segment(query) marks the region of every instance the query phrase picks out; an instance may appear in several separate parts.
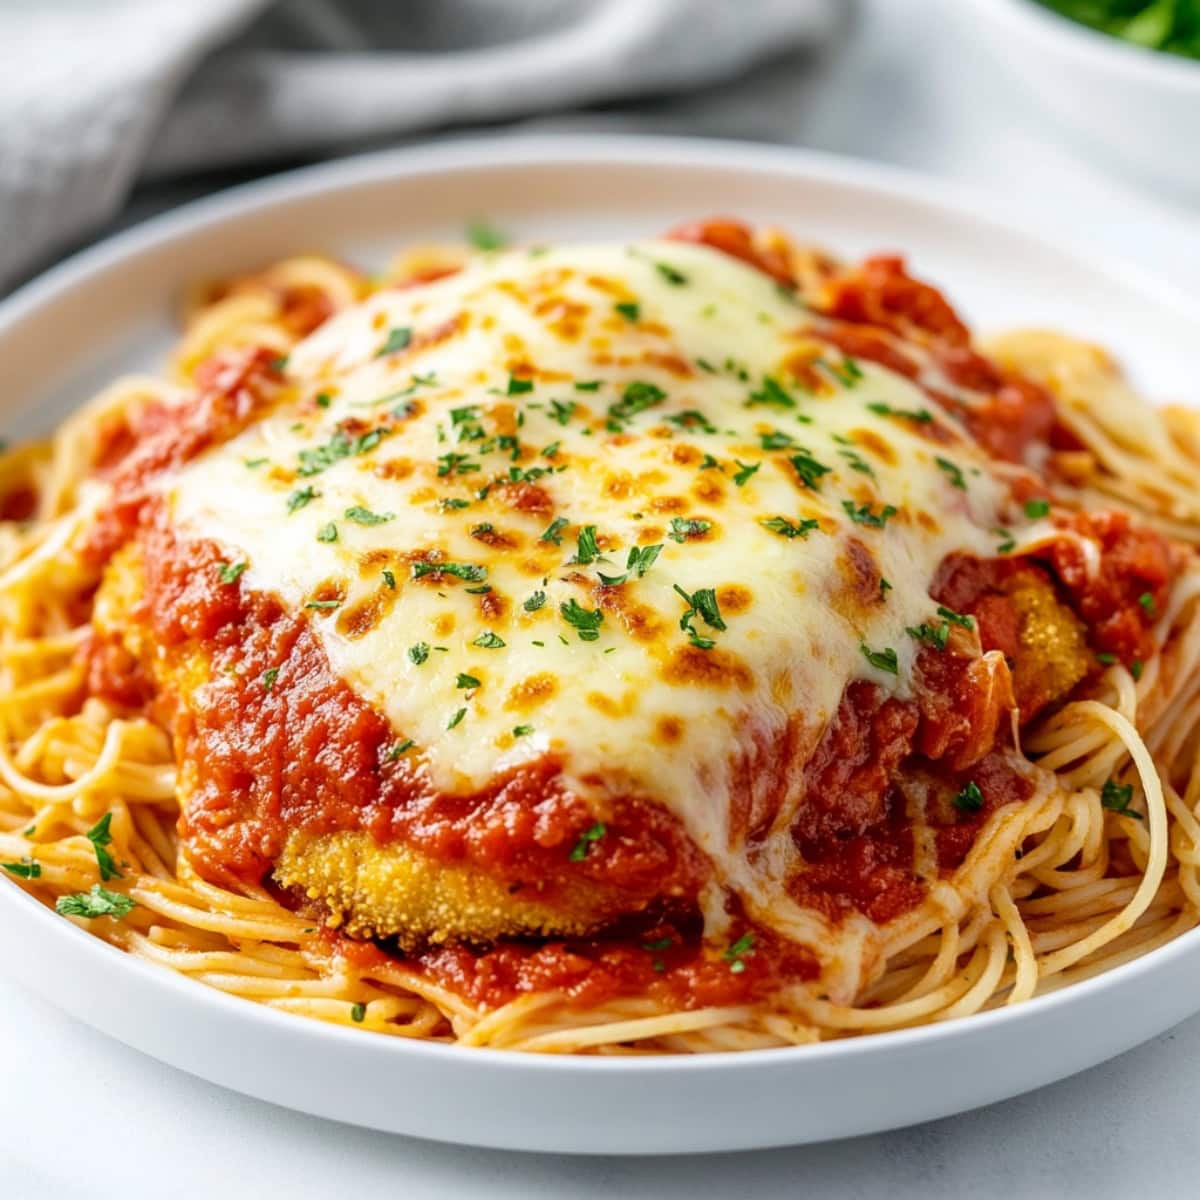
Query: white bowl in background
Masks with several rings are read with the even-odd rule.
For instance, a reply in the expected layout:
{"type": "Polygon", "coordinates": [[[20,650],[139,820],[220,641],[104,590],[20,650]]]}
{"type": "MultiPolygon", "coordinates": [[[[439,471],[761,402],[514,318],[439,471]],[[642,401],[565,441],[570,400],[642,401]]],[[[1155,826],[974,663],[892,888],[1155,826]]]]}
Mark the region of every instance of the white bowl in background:
{"type": "Polygon", "coordinates": [[[1060,128],[1084,149],[1135,175],[1142,182],[1171,190],[1177,197],[1200,198],[1200,61],[1137,46],[1070,20],[1034,0],[951,0],[950,7],[962,22],[965,35],[982,44],[999,61],[1019,88],[1030,93],[1055,119],[1060,128]]]}

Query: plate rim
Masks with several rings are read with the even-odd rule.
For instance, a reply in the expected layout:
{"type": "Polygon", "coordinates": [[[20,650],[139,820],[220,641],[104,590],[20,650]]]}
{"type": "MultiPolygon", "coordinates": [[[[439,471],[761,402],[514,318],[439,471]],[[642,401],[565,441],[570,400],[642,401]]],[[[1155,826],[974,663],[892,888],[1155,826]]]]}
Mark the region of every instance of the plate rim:
{"type": "MultiPolygon", "coordinates": [[[[987,196],[932,175],[794,147],[711,138],[573,133],[470,138],[359,154],[275,173],[178,206],[81,249],[19,287],[0,303],[0,337],[77,284],[170,241],[219,228],[222,222],[323,193],[344,191],[388,180],[457,172],[611,162],[616,166],[694,167],[806,178],[914,201],[1018,238],[1039,252],[1086,264],[1126,287],[1200,319],[1200,297],[1118,256],[1096,253],[1068,235],[1043,233],[1004,213],[987,196]]],[[[1028,1001],[942,1022],[804,1045],[727,1052],[619,1057],[543,1054],[379,1035],[371,1044],[377,1054],[425,1058],[451,1069],[455,1063],[547,1073],[724,1074],[752,1066],[790,1067],[918,1049],[927,1043],[953,1043],[1013,1024],[1034,1023],[1037,1017],[1155,973],[1200,948],[1200,926],[1130,962],[1028,1001]]],[[[69,953],[118,955],[148,989],[172,996],[181,987],[184,1002],[217,1006],[232,1018],[363,1050],[363,1032],[281,1012],[210,987],[125,952],[57,916],[12,881],[0,890],[0,906],[16,919],[37,922],[69,953]]],[[[20,980],[22,973],[5,969],[5,974],[20,980]]]]}

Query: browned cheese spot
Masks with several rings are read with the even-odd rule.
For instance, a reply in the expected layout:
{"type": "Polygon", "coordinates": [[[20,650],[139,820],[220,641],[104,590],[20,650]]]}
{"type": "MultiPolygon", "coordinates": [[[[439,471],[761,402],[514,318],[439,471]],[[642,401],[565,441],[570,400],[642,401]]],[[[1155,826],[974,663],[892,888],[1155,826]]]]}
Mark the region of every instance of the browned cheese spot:
{"type": "Polygon", "coordinates": [[[685,726],[682,720],[675,716],[665,715],[658,718],[655,725],[654,740],[660,744],[669,745],[676,745],[682,740],[685,726]]]}
{"type": "Polygon", "coordinates": [[[753,595],[750,589],[740,584],[726,584],[717,589],[718,604],[723,614],[738,614],[747,611],[753,602],[753,595]]]}
{"type": "Polygon", "coordinates": [[[558,689],[558,680],[554,674],[547,672],[532,674],[511,689],[505,703],[505,708],[510,711],[523,712],[531,711],[555,695],[558,689]]]}
{"type": "Polygon", "coordinates": [[[754,681],[753,674],[740,657],[719,647],[707,650],[687,644],[674,648],[669,654],[659,674],[668,683],[679,686],[700,686],[716,688],[736,688],[743,691],[751,691],[754,681]]]}
{"type": "Polygon", "coordinates": [[[875,455],[880,461],[889,466],[895,465],[898,460],[896,452],[889,442],[876,431],[868,428],[859,428],[851,431],[850,436],[859,446],[875,455]]]}

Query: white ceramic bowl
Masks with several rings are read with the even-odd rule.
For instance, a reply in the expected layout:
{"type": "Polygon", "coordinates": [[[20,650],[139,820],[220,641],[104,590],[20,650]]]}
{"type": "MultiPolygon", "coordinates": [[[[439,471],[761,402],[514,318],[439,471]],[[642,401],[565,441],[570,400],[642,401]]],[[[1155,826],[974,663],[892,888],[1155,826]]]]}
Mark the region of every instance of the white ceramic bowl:
{"type": "MultiPolygon", "coordinates": [[[[663,230],[685,218],[725,212],[783,225],[847,255],[884,248],[907,250],[921,273],[941,282],[977,326],[1055,325],[1105,341],[1134,369],[1137,381],[1157,395],[1192,383],[1200,305],[1127,268],[1029,236],[939,182],[788,150],[708,142],[579,138],[471,142],[350,159],[234,190],[147,223],[63,264],[0,306],[0,422],[15,436],[47,426],[120,371],[153,368],[172,338],[174,308],[185,285],[196,277],[242,270],[300,250],[325,249],[367,266],[407,240],[458,236],[469,218],[482,216],[527,239],[628,237],[663,230]]],[[[941,1117],[1058,1080],[1139,1044],[1200,1008],[1200,929],[1129,965],[1028,1003],[933,1026],[808,1047],[732,1054],[628,1059],[536,1056],[404,1041],[290,1016],[229,996],[122,953],[60,918],[0,878],[0,968],[86,1023],[176,1067],[254,1096],[329,1118],[435,1139],[511,1149],[588,1153],[671,1153],[747,1149],[854,1135],[941,1117]]]]}
{"type": "Polygon", "coordinates": [[[949,0],[966,34],[981,43],[1000,61],[1017,87],[1032,94],[1081,148],[1137,176],[1143,182],[1166,189],[1180,197],[1200,198],[1200,62],[1130,44],[1068,19],[1032,0],[949,0]]]}

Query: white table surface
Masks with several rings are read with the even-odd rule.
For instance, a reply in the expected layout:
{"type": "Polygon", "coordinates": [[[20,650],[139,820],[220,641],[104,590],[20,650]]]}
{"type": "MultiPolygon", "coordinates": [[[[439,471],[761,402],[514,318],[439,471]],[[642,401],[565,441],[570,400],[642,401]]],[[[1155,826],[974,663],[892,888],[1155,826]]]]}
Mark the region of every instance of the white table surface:
{"type": "MultiPolygon", "coordinates": [[[[314,1196],[461,1197],[819,1197],[823,1200],[858,1197],[1168,1197],[1196,1195],[1200,1118],[1200,1017],[1107,1065],[1008,1103],[903,1131],[814,1147],[684,1159],[595,1159],[507,1154],[442,1146],[367,1132],[291,1113],[197,1081],[108,1040],[0,980],[0,1188],[7,1200],[94,1200],[96,1196],[298,1200],[314,1196]]],[[[1200,213],[1172,207],[1084,162],[1056,143],[1039,114],[944,19],[951,0],[866,0],[851,42],[824,62],[776,64],[735,87],[643,109],[540,122],[538,128],[628,128],[777,140],[869,157],[951,177],[990,191],[1042,229],[1060,228],[1200,288],[1200,213]]],[[[144,200],[134,211],[152,210],[189,188],[144,200]]]]}

